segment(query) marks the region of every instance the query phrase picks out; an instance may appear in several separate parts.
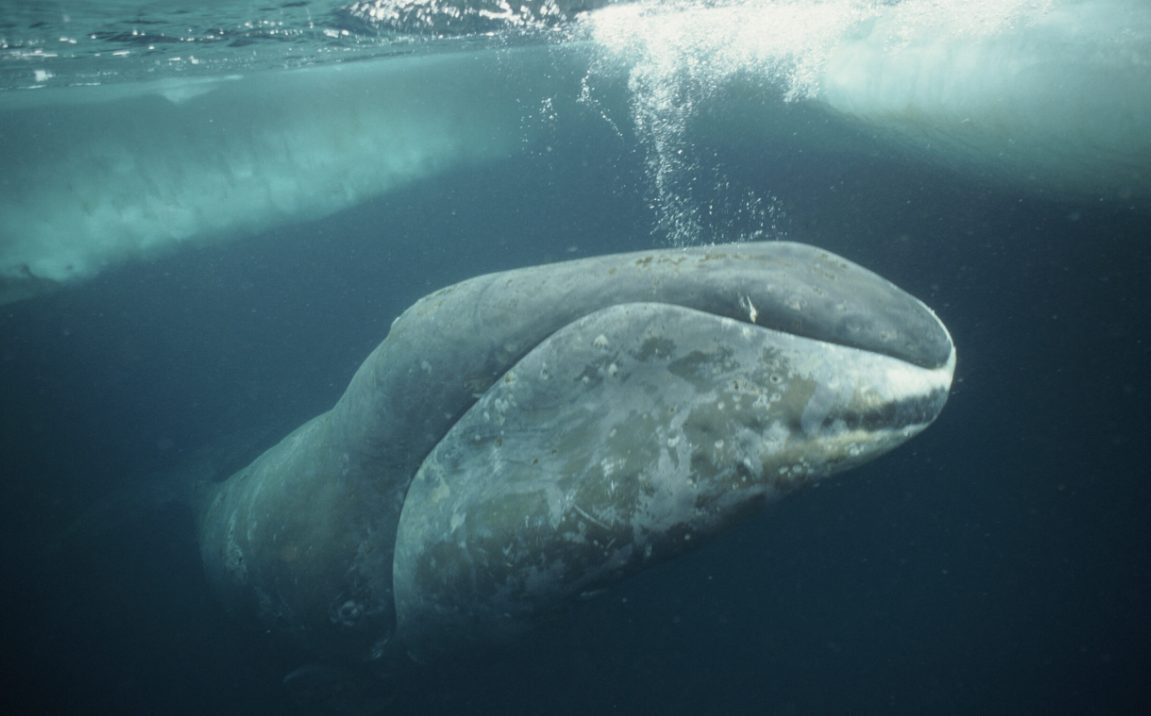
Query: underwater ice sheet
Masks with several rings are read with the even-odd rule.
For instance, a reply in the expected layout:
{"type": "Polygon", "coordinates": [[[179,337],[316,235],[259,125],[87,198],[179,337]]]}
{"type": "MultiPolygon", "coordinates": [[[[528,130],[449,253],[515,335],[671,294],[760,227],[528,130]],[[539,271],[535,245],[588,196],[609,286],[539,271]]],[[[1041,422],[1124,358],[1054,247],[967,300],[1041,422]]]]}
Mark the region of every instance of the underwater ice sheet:
{"type": "MultiPolygon", "coordinates": [[[[942,167],[1009,190],[1079,200],[1147,204],[1151,192],[1151,6],[1136,0],[1048,0],[954,1],[794,0],[747,2],[528,3],[515,12],[500,3],[291,3],[256,10],[246,3],[79,3],[65,11],[40,4],[8,10],[0,48],[0,166],[0,302],[19,300],[92,275],[123,261],[256,233],[295,220],[322,217],[445,171],[547,149],[557,115],[572,126],[607,123],[646,157],[648,187],[668,241],[679,246],[706,240],[700,216],[708,211],[690,187],[701,169],[692,123],[716,122],[708,142],[778,144],[793,152],[813,150],[897,157],[901,161],[942,167]],[[623,85],[624,96],[602,89],[623,85]]],[[[772,196],[744,200],[744,209],[768,220],[772,196]]]]}

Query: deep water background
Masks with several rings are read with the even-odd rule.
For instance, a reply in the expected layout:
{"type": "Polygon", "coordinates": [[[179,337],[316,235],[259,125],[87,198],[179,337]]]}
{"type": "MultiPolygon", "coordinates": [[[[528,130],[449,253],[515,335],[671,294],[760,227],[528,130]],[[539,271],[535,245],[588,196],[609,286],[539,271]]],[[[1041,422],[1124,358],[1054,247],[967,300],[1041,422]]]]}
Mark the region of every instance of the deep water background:
{"type": "MultiPolygon", "coordinates": [[[[782,236],[819,245],[869,267],[933,306],[951,330],[959,350],[957,378],[948,407],[929,431],[883,459],[788,500],[698,550],[573,608],[520,647],[416,675],[398,688],[388,714],[1106,714],[1151,712],[1151,490],[1148,475],[1151,338],[1151,216],[1112,201],[1070,203],[1043,199],[881,155],[787,151],[787,146],[733,140],[720,123],[689,138],[711,173],[691,191],[698,206],[720,205],[725,197],[775,197],[782,236]]],[[[225,475],[338,398],[350,377],[404,307],[432,290],[481,272],[660,245],[641,143],[602,123],[579,121],[521,157],[421,182],[326,220],[287,227],[250,240],[197,249],[108,271],[92,282],[0,310],[0,532],[4,569],[4,693],[27,714],[293,714],[280,681],[308,658],[231,622],[212,598],[201,572],[190,513],[162,500],[169,473],[201,455],[225,475]],[[130,496],[124,509],[140,516],[61,534],[100,500],[130,496]]],[[[743,230],[720,211],[704,227],[714,239],[743,230]]]]}

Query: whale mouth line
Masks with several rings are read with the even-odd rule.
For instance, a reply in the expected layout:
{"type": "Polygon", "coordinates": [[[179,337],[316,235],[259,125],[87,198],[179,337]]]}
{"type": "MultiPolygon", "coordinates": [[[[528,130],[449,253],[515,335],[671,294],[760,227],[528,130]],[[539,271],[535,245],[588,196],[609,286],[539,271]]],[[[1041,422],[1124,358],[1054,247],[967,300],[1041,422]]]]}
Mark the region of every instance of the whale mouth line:
{"type": "MultiPolygon", "coordinates": [[[[928,359],[916,360],[914,356],[909,356],[895,345],[885,350],[883,346],[861,344],[841,337],[813,332],[790,330],[783,326],[767,323],[761,320],[761,314],[751,301],[750,296],[741,296],[738,305],[747,309],[746,313],[733,313],[706,309],[694,309],[715,317],[737,322],[742,325],[808,339],[833,346],[863,351],[896,359],[917,367],[932,370],[953,371],[956,358],[951,336],[946,327],[931,309],[919,302],[925,312],[933,318],[937,328],[945,338],[944,344],[950,348],[942,357],[934,360],[928,359]]],[[[652,302],[661,305],[688,308],[694,308],[680,303],[670,303],[652,302]]]]}

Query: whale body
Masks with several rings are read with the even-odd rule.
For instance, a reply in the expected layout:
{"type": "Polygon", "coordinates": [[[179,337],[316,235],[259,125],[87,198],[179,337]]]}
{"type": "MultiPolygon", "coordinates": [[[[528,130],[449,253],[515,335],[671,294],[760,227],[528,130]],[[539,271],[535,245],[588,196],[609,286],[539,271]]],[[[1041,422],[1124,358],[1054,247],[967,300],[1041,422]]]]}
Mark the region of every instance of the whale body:
{"type": "Polygon", "coordinates": [[[354,663],[428,662],[513,639],[565,604],[669,558],[796,489],[874,458],[911,438],[933,422],[947,400],[956,354],[945,327],[927,306],[880,277],[828,252],[797,243],[757,243],[611,255],[486,275],[435,292],[409,308],[359,369],[335,407],[306,423],[208,494],[198,516],[202,558],[209,581],[230,612],[246,622],[287,637],[326,659],[354,663]]]}

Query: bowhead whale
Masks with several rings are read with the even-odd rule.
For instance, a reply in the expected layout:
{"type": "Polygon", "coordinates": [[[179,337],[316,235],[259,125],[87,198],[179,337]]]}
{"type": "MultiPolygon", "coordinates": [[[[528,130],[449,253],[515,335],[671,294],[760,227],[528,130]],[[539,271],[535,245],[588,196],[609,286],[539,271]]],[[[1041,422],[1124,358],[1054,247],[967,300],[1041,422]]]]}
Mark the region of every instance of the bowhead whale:
{"type": "Polygon", "coordinates": [[[567,603],[680,553],[798,488],[865,462],[909,440],[935,420],[948,397],[956,350],[943,324],[924,304],[880,277],[832,253],[795,243],[748,243],[604,256],[481,276],[435,292],[405,311],[359,369],[335,407],[301,426],[232,477],[205,490],[197,516],[203,565],[214,591],[237,619],[289,638],[328,662],[393,666],[442,658],[508,641],[567,603]]]}

